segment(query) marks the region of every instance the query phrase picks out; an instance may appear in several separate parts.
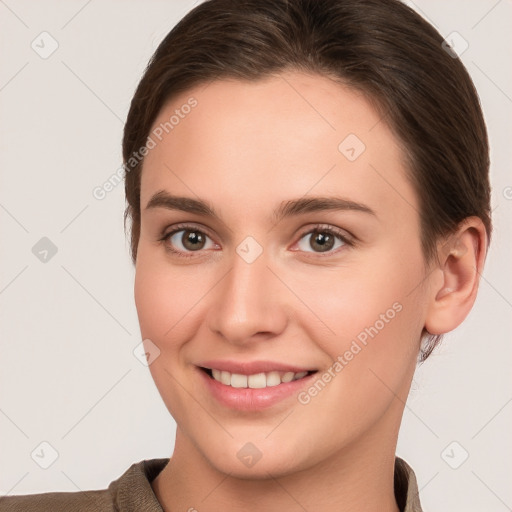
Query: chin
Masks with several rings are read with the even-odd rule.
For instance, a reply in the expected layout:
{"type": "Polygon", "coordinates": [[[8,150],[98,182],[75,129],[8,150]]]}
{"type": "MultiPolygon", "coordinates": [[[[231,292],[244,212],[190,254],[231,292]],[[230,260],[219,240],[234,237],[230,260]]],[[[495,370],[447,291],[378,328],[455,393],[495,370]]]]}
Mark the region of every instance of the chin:
{"type": "Polygon", "coordinates": [[[315,458],[314,453],[307,453],[303,450],[296,449],[305,444],[292,436],[288,437],[288,445],[281,437],[274,440],[265,439],[263,434],[259,440],[244,442],[232,438],[230,442],[218,443],[216,448],[213,444],[202,447],[197,445],[203,456],[215,470],[232,477],[247,480],[263,480],[286,476],[309,468],[317,462],[316,458],[321,458],[321,454],[317,453],[315,458]]]}
{"type": "Polygon", "coordinates": [[[209,460],[210,464],[218,471],[225,474],[229,474],[231,477],[246,480],[264,480],[281,477],[297,472],[304,468],[299,467],[300,464],[297,460],[297,466],[293,461],[291,454],[279,453],[262,455],[260,459],[252,463],[245,463],[239,460],[238,456],[225,456],[220,459],[209,460]]]}

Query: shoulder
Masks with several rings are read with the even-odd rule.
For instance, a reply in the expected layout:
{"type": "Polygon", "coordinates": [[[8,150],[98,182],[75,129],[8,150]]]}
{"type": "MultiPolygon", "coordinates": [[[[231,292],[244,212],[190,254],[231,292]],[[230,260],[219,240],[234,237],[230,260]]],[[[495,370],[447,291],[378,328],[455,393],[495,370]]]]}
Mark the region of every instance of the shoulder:
{"type": "Polygon", "coordinates": [[[37,494],[5,496],[0,497],[0,512],[113,512],[134,512],[138,510],[144,510],[150,512],[163,512],[151,488],[151,482],[169,461],[169,458],[144,460],[133,464],[117,479],[112,481],[107,489],[72,492],[50,492],[37,494]]]}
{"type": "Polygon", "coordinates": [[[100,511],[109,512],[114,512],[115,510],[111,495],[108,490],[98,490],[94,491],[64,492],[54,492],[26,495],[5,496],[0,498],[0,512],[41,512],[48,511],[57,512],[61,511],[72,512],[100,511]]]}

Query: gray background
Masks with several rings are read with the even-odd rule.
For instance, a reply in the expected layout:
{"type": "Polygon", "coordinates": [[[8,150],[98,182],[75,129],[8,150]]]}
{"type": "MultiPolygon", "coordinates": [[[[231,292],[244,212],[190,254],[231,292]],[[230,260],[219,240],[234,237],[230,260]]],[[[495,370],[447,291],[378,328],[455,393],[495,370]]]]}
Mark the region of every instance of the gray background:
{"type": "MultiPolygon", "coordinates": [[[[1,228],[0,319],[1,323],[0,396],[0,492],[12,494],[104,488],[137,460],[171,455],[175,427],[146,368],[133,353],[141,340],[133,297],[133,270],[123,230],[124,188],[122,182],[101,201],[93,197],[93,189],[108,180],[121,165],[120,141],[130,99],[150,55],[167,32],[196,2],[190,1],[48,1],[0,0],[0,216],[1,228]],[[46,236],[58,250],[41,261],[34,253],[46,236]],[[44,59],[31,47],[32,41],[40,53],[51,49],[52,39],[39,35],[45,30],[59,43],[56,52],[44,59]]],[[[510,221],[512,206],[511,152],[510,147],[512,94],[510,22],[512,11],[511,0],[435,1],[406,2],[428,19],[446,37],[456,30],[470,45],[461,56],[479,91],[490,134],[495,234],[476,305],[464,324],[445,337],[443,345],[418,369],[406,408],[397,451],[415,469],[425,510],[503,511],[512,508],[511,465],[512,384],[510,379],[512,286],[510,221]]]]}

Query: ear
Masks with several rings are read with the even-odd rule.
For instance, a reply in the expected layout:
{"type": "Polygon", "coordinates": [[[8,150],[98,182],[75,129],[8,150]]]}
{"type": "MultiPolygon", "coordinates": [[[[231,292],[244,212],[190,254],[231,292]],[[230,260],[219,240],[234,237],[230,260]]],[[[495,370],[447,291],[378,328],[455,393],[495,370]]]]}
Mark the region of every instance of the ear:
{"type": "Polygon", "coordinates": [[[479,217],[468,217],[460,225],[457,231],[444,240],[438,247],[438,262],[434,271],[437,274],[429,297],[429,304],[425,321],[425,329],[431,334],[435,335],[447,333],[460,325],[469,313],[475,301],[480,277],[486,257],[488,240],[484,224],[479,217]]]}

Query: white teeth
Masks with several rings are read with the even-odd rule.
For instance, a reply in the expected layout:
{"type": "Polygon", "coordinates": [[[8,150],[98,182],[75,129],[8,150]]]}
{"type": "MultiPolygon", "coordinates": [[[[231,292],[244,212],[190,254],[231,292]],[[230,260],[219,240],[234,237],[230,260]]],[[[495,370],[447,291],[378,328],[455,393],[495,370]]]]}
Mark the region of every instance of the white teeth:
{"type": "Polygon", "coordinates": [[[237,374],[231,374],[231,387],[238,388],[246,388],[248,379],[247,375],[237,374]]]}
{"type": "Polygon", "coordinates": [[[268,387],[272,387],[280,384],[281,382],[281,378],[279,372],[275,371],[267,373],[266,376],[266,386],[268,387]]]}
{"type": "Polygon", "coordinates": [[[282,382],[290,382],[292,381],[295,374],[292,372],[286,372],[281,378],[282,382]]]}
{"type": "Polygon", "coordinates": [[[260,374],[255,374],[248,376],[248,387],[253,389],[262,388],[266,387],[266,378],[265,373],[258,373],[260,374]]]}
{"type": "Polygon", "coordinates": [[[273,387],[282,383],[286,383],[303,378],[309,373],[305,371],[296,373],[292,372],[284,372],[273,371],[265,373],[259,373],[247,376],[247,375],[232,373],[225,371],[221,371],[217,369],[212,369],[212,376],[217,381],[235,388],[244,388],[261,389],[267,387],[273,387]]]}

